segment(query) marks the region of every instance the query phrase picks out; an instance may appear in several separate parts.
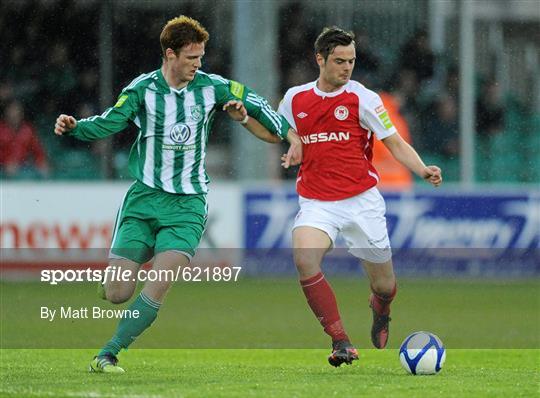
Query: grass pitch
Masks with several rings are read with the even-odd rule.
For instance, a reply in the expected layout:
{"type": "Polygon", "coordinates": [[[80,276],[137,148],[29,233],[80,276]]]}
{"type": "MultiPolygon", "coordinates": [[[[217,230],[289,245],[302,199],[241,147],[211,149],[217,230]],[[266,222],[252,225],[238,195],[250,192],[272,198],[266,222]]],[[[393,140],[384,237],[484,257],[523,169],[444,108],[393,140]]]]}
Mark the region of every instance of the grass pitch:
{"type": "Polygon", "coordinates": [[[5,397],[226,397],[328,397],[332,396],[439,397],[529,397],[538,396],[540,386],[539,371],[540,350],[448,350],[445,366],[439,375],[431,376],[409,376],[400,366],[396,350],[362,350],[359,361],[350,366],[332,368],[325,361],[329,350],[251,349],[247,350],[217,349],[194,350],[182,349],[133,349],[121,354],[121,363],[128,372],[122,375],[87,374],[86,368],[93,354],[93,350],[2,350],[0,396],[5,397]]]}
{"type": "Polygon", "coordinates": [[[400,280],[400,288],[393,308],[389,349],[380,351],[372,350],[369,339],[370,311],[367,305],[368,286],[365,280],[357,278],[330,278],[337,296],[344,322],[353,341],[360,349],[360,361],[336,369],[328,365],[329,342],[309,310],[295,279],[264,280],[246,280],[233,284],[177,284],[170,292],[154,326],[139,338],[129,350],[120,354],[120,363],[128,372],[123,375],[88,374],[87,367],[98,347],[111,336],[118,320],[67,319],[51,322],[40,319],[40,306],[91,306],[114,307],[96,299],[95,284],[70,284],[51,286],[40,283],[0,283],[0,397],[326,397],[330,396],[447,397],[489,397],[540,396],[540,281],[536,279],[526,281],[480,280],[400,280]],[[447,346],[447,360],[441,373],[434,376],[409,376],[401,367],[396,349],[407,335],[416,330],[427,330],[437,334],[447,346]]]}

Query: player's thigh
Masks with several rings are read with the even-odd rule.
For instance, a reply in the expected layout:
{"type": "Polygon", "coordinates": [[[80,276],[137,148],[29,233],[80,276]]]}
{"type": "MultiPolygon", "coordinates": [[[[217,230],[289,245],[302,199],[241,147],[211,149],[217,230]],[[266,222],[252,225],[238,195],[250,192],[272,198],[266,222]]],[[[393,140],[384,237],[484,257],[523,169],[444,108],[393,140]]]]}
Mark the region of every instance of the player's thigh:
{"type": "Polygon", "coordinates": [[[382,264],[391,260],[392,255],[386,223],[384,201],[377,189],[373,188],[356,197],[356,203],[352,205],[350,218],[344,226],[341,231],[351,254],[365,261],[378,264],[382,264]]]}
{"type": "Polygon", "coordinates": [[[292,236],[293,242],[295,264],[299,272],[301,277],[308,277],[315,274],[320,271],[320,265],[324,256],[330,248],[334,247],[334,243],[341,225],[341,218],[336,216],[335,208],[332,208],[333,203],[300,197],[299,202],[300,209],[295,219],[292,236]]]}
{"type": "Polygon", "coordinates": [[[298,226],[293,229],[293,252],[295,264],[300,274],[301,278],[308,278],[320,272],[320,266],[323,258],[326,253],[332,246],[332,241],[327,232],[317,228],[309,226],[298,226]]]}
{"type": "Polygon", "coordinates": [[[115,237],[111,245],[109,256],[110,259],[125,259],[130,260],[135,263],[142,264],[147,262],[153,257],[153,248],[155,244],[155,232],[149,223],[143,220],[132,218],[124,218],[121,222],[115,237]]]}

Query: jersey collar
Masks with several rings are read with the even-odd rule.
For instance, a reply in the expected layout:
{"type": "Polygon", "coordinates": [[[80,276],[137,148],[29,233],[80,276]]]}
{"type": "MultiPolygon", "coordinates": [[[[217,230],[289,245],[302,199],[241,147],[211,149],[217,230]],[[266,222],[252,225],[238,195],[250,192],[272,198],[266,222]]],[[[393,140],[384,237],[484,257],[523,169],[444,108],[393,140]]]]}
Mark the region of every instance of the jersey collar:
{"type": "Polygon", "coordinates": [[[314,82],[314,90],[315,94],[324,98],[327,97],[335,97],[343,93],[348,87],[350,83],[350,81],[338,90],[333,92],[325,92],[320,90],[317,86],[317,84],[318,80],[314,82]]]}
{"type": "Polygon", "coordinates": [[[187,84],[189,85],[187,85],[181,89],[176,89],[170,86],[169,85],[165,79],[162,73],[161,69],[160,67],[157,71],[158,82],[161,89],[162,88],[165,92],[166,93],[173,93],[180,94],[185,93],[186,89],[191,88],[191,87],[196,79],[197,79],[197,74],[194,79],[187,84]]]}
{"type": "Polygon", "coordinates": [[[157,71],[157,82],[162,92],[169,93],[170,91],[170,87],[166,81],[162,73],[161,69],[160,67],[157,71]]]}

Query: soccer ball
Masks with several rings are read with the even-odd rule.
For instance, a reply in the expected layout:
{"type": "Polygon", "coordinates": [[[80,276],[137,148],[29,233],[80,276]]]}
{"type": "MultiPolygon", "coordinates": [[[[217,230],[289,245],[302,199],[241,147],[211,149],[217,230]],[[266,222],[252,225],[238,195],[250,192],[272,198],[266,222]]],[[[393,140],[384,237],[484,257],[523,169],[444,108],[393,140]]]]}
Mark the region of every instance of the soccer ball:
{"type": "Polygon", "coordinates": [[[419,331],[408,336],[403,342],[399,351],[400,362],[404,369],[409,373],[415,375],[430,375],[438,373],[441,369],[445,361],[446,355],[445,349],[440,339],[435,335],[431,333],[423,331],[419,331]]]}

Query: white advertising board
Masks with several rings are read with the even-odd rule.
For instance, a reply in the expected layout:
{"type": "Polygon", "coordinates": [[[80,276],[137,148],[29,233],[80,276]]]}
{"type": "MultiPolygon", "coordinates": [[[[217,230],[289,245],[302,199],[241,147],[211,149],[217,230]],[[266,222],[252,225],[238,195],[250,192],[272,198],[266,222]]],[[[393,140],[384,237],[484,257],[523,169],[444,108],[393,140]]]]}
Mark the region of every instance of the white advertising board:
{"type": "MultiPolygon", "coordinates": [[[[130,184],[126,183],[17,183],[3,182],[1,186],[0,203],[0,246],[4,249],[20,248],[43,249],[76,249],[109,248],[111,235],[117,210],[130,184]]],[[[234,248],[242,246],[242,191],[234,184],[215,183],[211,185],[209,196],[209,215],[207,229],[200,247],[234,248]]]]}

